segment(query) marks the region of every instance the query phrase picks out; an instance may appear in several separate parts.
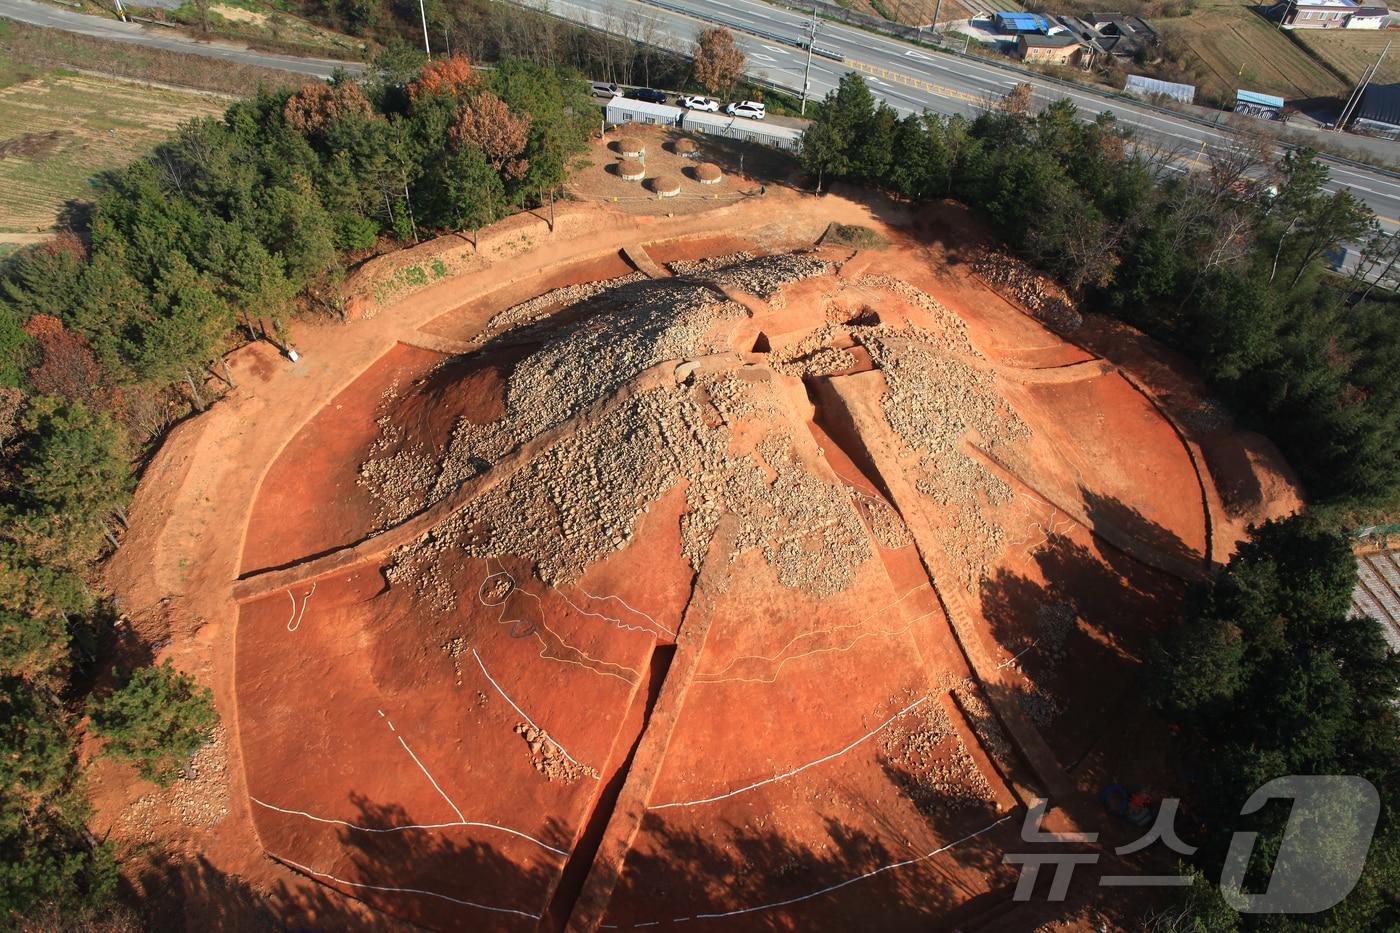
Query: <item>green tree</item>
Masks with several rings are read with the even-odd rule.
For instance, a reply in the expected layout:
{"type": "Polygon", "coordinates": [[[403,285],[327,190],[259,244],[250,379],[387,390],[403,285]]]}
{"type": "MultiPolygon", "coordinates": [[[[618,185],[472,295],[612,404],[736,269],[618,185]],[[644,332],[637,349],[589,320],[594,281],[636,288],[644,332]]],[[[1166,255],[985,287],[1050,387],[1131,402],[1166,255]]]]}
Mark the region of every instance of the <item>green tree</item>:
{"type": "Polygon", "coordinates": [[[0,677],[0,925],[10,924],[43,908],[63,914],[79,912],[102,903],[113,895],[116,879],[115,863],[109,850],[88,836],[82,824],[90,811],[78,785],[75,748],[70,731],[50,707],[23,681],[0,677]]]}
{"type": "MultiPolygon", "coordinates": [[[[1382,823],[1364,884],[1343,905],[1317,919],[1326,928],[1381,929],[1400,921],[1400,907],[1380,882],[1395,879],[1395,790],[1392,777],[1400,766],[1400,721],[1395,710],[1400,694],[1400,657],[1390,652],[1375,620],[1349,614],[1356,573],[1355,559],[1346,541],[1306,516],[1266,522],[1238,550],[1224,574],[1198,592],[1189,620],[1152,649],[1145,672],[1148,699],[1180,724],[1183,740],[1200,773],[1198,809],[1208,822],[1209,836],[1199,856],[1209,875],[1218,867],[1231,833],[1242,828],[1238,810],[1253,791],[1275,777],[1292,774],[1358,774],[1372,781],[1383,796],[1382,823]],[[1356,926],[1334,927],[1330,922],[1343,915],[1365,920],[1356,926]]],[[[1262,819],[1260,853],[1276,851],[1287,813],[1267,813],[1262,819]]]]}
{"type": "Polygon", "coordinates": [[[20,546],[31,560],[55,568],[77,570],[94,560],[103,549],[106,525],[114,511],[124,507],[130,495],[131,475],[121,433],[107,414],[92,411],[79,402],[42,396],[30,400],[21,423],[22,434],[13,459],[13,474],[0,507],[0,535],[20,546]]]}
{"type": "Polygon", "coordinates": [[[173,781],[195,752],[211,738],[218,721],[210,689],[198,687],[193,677],[175,670],[168,659],[163,665],[138,668],[121,687],[95,706],[91,715],[92,727],[97,734],[108,740],[104,752],[117,758],[134,762],[142,776],[164,786],[173,781]]]}

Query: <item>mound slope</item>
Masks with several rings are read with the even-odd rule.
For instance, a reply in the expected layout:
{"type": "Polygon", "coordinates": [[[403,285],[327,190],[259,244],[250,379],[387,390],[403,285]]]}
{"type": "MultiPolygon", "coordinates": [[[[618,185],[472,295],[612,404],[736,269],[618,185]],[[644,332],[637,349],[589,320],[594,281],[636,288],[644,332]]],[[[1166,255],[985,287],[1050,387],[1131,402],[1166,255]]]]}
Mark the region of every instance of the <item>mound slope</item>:
{"type": "MultiPolygon", "coordinates": [[[[1182,585],[1148,564],[1189,567],[1205,553],[1204,518],[1179,504],[1200,483],[1187,452],[1144,399],[1103,402],[1132,389],[1099,360],[1026,375],[1023,351],[980,344],[965,319],[899,273],[910,254],[830,249],[673,260],[664,279],[627,277],[562,289],[499,311],[464,356],[425,363],[414,378],[390,366],[356,457],[359,535],[336,532],[343,549],[243,581],[236,668],[252,811],[266,852],[295,869],[408,920],[438,929],[624,927],[696,920],[728,928],[911,929],[954,921],[968,901],[1011,883],[1000,857],[1017,843],[1015,809],[1033,789],[1056,786],[1091,735],[1061,727],[1114,696],[1064,676],[1066,653],[1152,625],[1117,610],[1182,585]],[[1150,457],[1110,442],[1120,429],[1153,448],[1150,457]],[[1053,610],[1036,616],[1034,586],[1053,610]]],[[[1007,332],[1052,344],[1049,333],[1018,320],[1007,332]]],[[[317,450],[314,420],[288,450],[317,450]]],[[[362,380],[350,388],[361,410],[375,388],[362,380]]],[[[347,493],[325,489],[328,510],[347,493]]]]}

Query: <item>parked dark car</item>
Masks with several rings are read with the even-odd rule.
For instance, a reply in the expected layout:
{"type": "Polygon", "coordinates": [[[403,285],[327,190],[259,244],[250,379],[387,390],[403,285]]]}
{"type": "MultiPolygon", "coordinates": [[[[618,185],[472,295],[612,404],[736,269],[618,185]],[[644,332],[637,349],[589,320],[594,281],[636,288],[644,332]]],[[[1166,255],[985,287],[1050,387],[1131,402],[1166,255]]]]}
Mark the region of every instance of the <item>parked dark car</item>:
{"type": "Polygon", "coordinates": [[[668,99],[666,94],[658,90],[647,88],[634,88],[624,93],[626,98],[658,104],[666,104],[668,99]]]}

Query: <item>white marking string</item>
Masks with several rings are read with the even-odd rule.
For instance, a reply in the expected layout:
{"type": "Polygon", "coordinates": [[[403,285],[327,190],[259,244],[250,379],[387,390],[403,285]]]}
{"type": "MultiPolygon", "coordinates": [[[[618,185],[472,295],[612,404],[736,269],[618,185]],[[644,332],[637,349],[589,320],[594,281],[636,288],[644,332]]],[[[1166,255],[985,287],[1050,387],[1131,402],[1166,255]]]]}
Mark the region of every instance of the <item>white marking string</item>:
{"type": "Polygon", "coordinates": [[[396,735],[400,743],[442,797],[456,813],[459,819],[465,823],[465,818],[459,808],[443,790],[402,737],[396,735]]]}
{"type": "Polygon", "coordinates": [[[298,630],[304,616],[306,606],[316,589],[317,583],[313,582],[311,588],[304,597],[299,612],[297,607],[296,598],[289,589],[287,592],[292,604],[291,613],[287,625],[287,632],[294,632],[298,630]]]}
{"type": "Polygon", "coordinates": [[[771,783],[782,780],[843,755],[880,732],[892,722],[930,699],[928,696],[924,696],[897,712],[874,729],[858,738],[840,750],[791,770],[720,795],[695,800],[674,802],[649,806],[647,810],[657,810],[669,808],[707,804],[732,797],[771,783]]]}
{"type": "Polygon", "coordinates": [[[576,588],[593,600],[601,601],[612,600],[618,602],[631,612],[644,617],[662,630],[675,637],[676,633],[658,621],[650,614],[632,606],[619,596],[610,594],[601,596],[591,593],[575,583],[576,588]]]}
{"type": "Polygon", "coordinates": [[[592,769],[582,764],[571,755],[567,751],[553,736],[550,732],[539,725],[521,709],[492,676],[487,669],[475,648],[470,648],[471,652],[483,674],[497,691],[518,714],[537,731],[544,733],[548,741],[556,747],[571,762],[577,766],[593,773],[597,773],[596,769],[592,769]]]}
{"type": "Polygon", "coordinates": [[[415,830],[431,830],[467,827],[493,829],[524,839],[560,856],[567,857],[568,853],[523,832],[511,828],[488,822],[466,820],[442,823],[426,824],[409,824],[387,827],[367,827],[339,819],[322,817],[304,811],[280,807],[266,802],[250,795],[252,801],[262,807],[284,814],[298,816],[320,823],[340,825],[359,832],[384,834],[415,830]]]}
{"type": "Polygon", "coordinates": [[[268,852],[270,857],[308,875],[328,880],[351,887],[385,892],[414,894],[436,898],[468,907],[492,912],[512,914],[539,921],[540,915],[516,909],[482,904],[453,897],[436,892],[415,888],[395,887],[348,881],[324,872],[318,871],[281,856],[268,852]]]}
{"type": "Polygon", "coordinates": [[[697,914],[693,917],[675,918],[669,922],[677,923],[693,919],[721,919],[786,906],[815,898],[835,891],[882,873],[914,864],[930,859],[960,844],[992,830],[1013,817],[1009,814],[977,831],[920,856],[893,863],[807,894],[777,902],[723,912],[697,914]]]}
{"type": "MultiPolygon", "coordinates": [[[[576,604],[565,594],[557,588],[552,588],[574,611],[584,616],[595,617],[612,623],[619,628],[630,631],[650,632],[643,626],[632,625],[622,622],[620,618],[589,610],[584,609],[576,604]]],[[[656,627],[665,632],[674,639],[677,634],[645,613],[637,612],[650,620],[656,627]]]]}

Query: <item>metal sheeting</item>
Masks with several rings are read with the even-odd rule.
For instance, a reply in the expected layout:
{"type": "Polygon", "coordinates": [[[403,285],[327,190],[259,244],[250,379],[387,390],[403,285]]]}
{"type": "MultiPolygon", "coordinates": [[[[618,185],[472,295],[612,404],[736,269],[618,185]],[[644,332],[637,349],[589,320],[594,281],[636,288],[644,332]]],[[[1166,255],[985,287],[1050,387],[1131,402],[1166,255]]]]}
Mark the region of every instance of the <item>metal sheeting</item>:
{"type": "Polygon", "coordinates": [[[697,111],[690,111],[685,113],[679,127],[685,130],[763,144],[791,151],[797,151],[800,147],[802,131],[796,128],[769,124],[744,118],[733,117],[722,113],[709,113],[697,111]]]}
{"type": "Polygon", "coordinates": [[[1162,95],[1186,103],[1193,103],[1196,90],[1194,85],[1175,83],[1138,75],[1128,75],[1125,82],[1125,92],[1139,96],[1148,97],[1155,95],[1162,95]]]}
{"type": "Polygon", "coordinates": [[[605,119],[608,124],[614,125],[633,122],[637,123],[668,126],[676,125],[685,111],[677,107],[616,97],[605,104],[605,119]]]}

